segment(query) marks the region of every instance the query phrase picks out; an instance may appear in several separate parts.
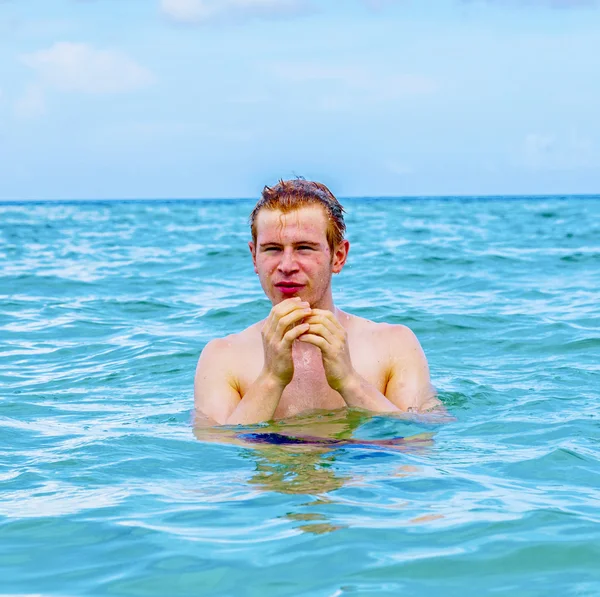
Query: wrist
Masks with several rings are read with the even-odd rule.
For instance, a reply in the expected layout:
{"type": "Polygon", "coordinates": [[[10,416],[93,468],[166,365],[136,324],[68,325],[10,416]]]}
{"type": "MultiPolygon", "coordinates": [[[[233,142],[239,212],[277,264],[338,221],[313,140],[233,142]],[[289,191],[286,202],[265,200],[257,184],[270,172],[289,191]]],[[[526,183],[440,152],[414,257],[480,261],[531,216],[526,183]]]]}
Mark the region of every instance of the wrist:
{"type": "Polygon", "coordinates": [[[288,382],[283,381],[272,372],[264,368],[259,376],[259,380],[261,385],[265,385],[268,389],[279,389],[282,391],[288,384],[288,382]]]}
{"type": "Polygon", "coordinates": [[[360,387],[360,378],[357,372],[353,370],[353,371],[338,383],[336,389],[342,396],[344,399],[347,395],[349,396],[355,394],[360,387]]]}

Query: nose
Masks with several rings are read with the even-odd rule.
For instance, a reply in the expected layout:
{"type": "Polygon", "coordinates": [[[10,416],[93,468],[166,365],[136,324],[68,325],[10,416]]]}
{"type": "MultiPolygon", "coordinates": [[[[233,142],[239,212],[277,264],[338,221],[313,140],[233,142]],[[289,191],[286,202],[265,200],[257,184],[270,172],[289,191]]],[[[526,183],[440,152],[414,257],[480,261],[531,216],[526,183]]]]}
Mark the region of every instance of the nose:
{"type": "Polygon", "coordinates": [[[288,274],[296,272],[299,268],[292,249],[290,248],[282,251],[280,260],[278,266],[279,271],[284,274],[288,274]]]}

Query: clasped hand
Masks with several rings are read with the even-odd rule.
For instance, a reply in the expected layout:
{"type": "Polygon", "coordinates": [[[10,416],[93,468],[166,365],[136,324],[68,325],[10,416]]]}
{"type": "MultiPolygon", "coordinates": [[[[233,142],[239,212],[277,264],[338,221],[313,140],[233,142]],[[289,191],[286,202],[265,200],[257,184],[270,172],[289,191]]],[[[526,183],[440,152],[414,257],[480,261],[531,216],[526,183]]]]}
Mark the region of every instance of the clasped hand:
{"type": "Polygon", "coordinates": [[[311,309],[309,304],[297,297],[282,301],[273,308],[262,329],[262,335],[265,358],[265,370],[285,386],[292,380],[294,369],[292,354],[292,346],[295,339],[318,347],[321,351],[324,369],[328,384],[336,391],[340,391],[345,381],[349,380],[354,373],[348,343],[347,332],[331,311],[320,309],[311,309]]]}

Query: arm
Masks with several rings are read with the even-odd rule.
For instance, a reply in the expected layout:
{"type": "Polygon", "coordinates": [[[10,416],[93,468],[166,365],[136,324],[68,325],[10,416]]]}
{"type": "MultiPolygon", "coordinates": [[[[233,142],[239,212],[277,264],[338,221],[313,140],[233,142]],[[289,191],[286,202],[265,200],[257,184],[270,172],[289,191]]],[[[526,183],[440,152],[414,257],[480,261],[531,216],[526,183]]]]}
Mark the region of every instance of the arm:
{"type": "Polygon", "coordinates": [[[428,365],[416,336],[406,326],[390,326],[387,337],[381,338],[382,342],[388,341],[390,345],[390,370],[388,383],[384,395],[355,371],[351,362],[346,331],[340,323],[330,311],[314,309],[313,314],[307,321],[310,325],[309,331],[301,336],[299,340],[313,344],[320,348],[323,358],[323,363],[329,385],[339,392],[348,406],[379,412],[396,412],[412,410],[429,410],[441,404],[435,396],[435,392],[430,382],[428,365]]]}
{"type": "Polygon", "coordinates": [[[275,411],[284,388],[278,381],[263,371],[247,391],[242,400],[232,373],[226,363],[231,362],[232,350],[226,339],[214,339],[207,344],[201,354],[196,371],[194,386],[195,408],[221,425],[251,424],[271,419],[275,411]]]}
{"type": "Polygon", "coordinates": [[[263,370],[242,398],[238,389],[238,384],[226,363],[243,359],[243,354],[235,352],[226,339],[214,340],[208,343],[201,354],[195,377],[195,407],[221,425],[253,424],[272,419],[284,389],[292,379],[294,371],[292,353],[292,344],[297,337],[308,329],[308,324],[299,323],[310,311],[308,304],[294,298],[282,302],[273,308],[263,327],[261,334],[265,358],[263,370]]]}
{"type": "Polygon", "coordinates": [[[399,412],[402,410],[398,406],[385,395],[381,393],[378,389],[368,382],[355,371],[353,374],[349,375],[337,389],[348,406],[354,408],[360,408],[376,412],[399,412]]]}
{"type": "Polygon", "coordinates": [[[227,365],[227,356],[232,347],[227,339],[214,339],[207,344],[202,351],[197,365],[194,382],[194,401],[196,410],[202,413],[219,424],[225,424],[229,416],[241,399],[235,385],[232,373],[227,365]]]}
{"type": "Polygon", "coordinates": [[[307,319],[309,326],[308,332],[300,336],[299,340],[317,346],[321,351],[325,373],[329,385],[340,394],[349,407],[364,409],[377,412],[398,412],[402,410],[377,389],[358,374],[353,367],[350,356],[347,332],[331,311],[317,309],[313,309],[311,317],[307,319]]]}
{"type": "Polygon", "coordinates": [[[413,411],[422,412],[439,408],[444,411],[441,401],[436,397],[435,389],[431,384],[428,364],[424,353],[416,336],[408,327],[400,325],[394,325],[389,327],[390,365],[390,371],[385,393],[389,400],[405,411],[413,411]]]}

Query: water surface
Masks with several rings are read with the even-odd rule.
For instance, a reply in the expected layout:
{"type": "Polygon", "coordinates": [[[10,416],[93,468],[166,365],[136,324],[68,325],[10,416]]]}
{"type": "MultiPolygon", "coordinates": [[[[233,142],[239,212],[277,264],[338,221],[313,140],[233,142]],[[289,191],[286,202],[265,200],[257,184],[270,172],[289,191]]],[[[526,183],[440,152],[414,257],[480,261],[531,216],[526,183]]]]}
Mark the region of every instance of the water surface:
{"type": "Polygon", "coordinates": [[[422,341],[440,397],[457,421],[448,425],[416,417],[370,417],[362,413],[317,413],[257,429],[261,432],[375,440],[404,436],[410,440],[401,446],[340,445],[332,446],[257,445],[232,438],[233,431],[194,429],[191,423],[193,373],[200,351],[209,339],[239,330],[267,315],[269,307],[250,265],[247,219],[252,201],[0,204],[0,595],[244,596],[441,595],[592,596],[600,595],[600,198],[537,197],[481,199],[346,200],[348,237],[352,244],[347,268],[334,280],[336,305],[362,317],[409,325],[422,341]]]}

